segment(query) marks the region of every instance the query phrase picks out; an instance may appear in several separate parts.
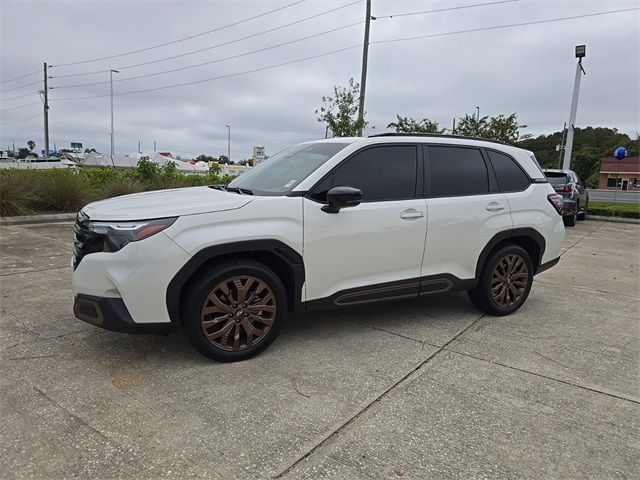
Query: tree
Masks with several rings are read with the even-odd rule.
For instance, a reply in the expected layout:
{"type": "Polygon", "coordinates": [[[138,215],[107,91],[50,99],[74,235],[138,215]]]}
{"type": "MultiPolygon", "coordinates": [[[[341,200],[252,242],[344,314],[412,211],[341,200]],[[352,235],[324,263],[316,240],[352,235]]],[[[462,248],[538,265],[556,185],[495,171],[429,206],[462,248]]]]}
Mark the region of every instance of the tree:
{"type": "Polygon", "coordinates": [[[456,127],[455,134],[467,136],[473,136],[487,138],[489,127],[488,116],[480,118],[473,114],[466,114],[464,117],[460,118],[456,127]]]}
{"type": "Polygon", "coordinates": [[[326,123],[334,137],[338,137],[357,136],[362,129],[369,123],[363,118],[362,122],[358,121],[358,114],[360,87],[351,77],[346,88],[341,88],[334,85],[334,95],[331,97],[322,96],[323,106],[316,110],[317,118],[320,123],[326,123]]]}
{"type": "MultiPolygon", "coordinates": [[[[493,117],[486,116],[479,118],[476,115],[468,114],[460,118],[455,133],[460,135],[473,136],[501,141],[505,143],[513,144],[521,138],[520,131],[528,126],[517,123],[517,113],[513,113],[507,116],[503,114],[493,117]]],[[[525,135],[523,139],[529,137],[525,135]]]]}
{"type": "Polygon", "coordinates": [[[19,148],[17,155],[17,159],[26,159],[30,152],[28,148],[19,148]]]}
{"type": "MultiPolygon", "coordinates": [[[[513,144],[520,139],[520,130],[525,128],[528,126],[519,124],[517,120],[517,115],[515,112],[507,116],[501,114],[496,117],[491,117],[488,126],[488,138],[510,144],[513,144]]],[[[532,135],[523,135],[522,138],[528,138],[532,135]]]]}
{"type": "Polygon", "coordinates": [[[217,160],[219,164],[233,164],[226,155],[222,154],[221,154],[217,160]]]}
{"type": "Polygon", "coordinates": [[[248,166],[253,166],[253,159],[251,158],[247,158],[249,159],[245,159],[238,162],[239,165],[248,166]]]}
{"type": "Polygon", "coordinates": [[[417,121],[410,117],[402,117],[396,114],[397,122],[388,123],[387,128],[394,128],[396,132],[419,133],[433,133],[440,134],[444,133],[445,129],[440,129],[438,123],[432,121],[427,118],[423,118],[421,121],[417,121]]]}
{"type": "Polygon", "coordinates": [[[200,154],[202,155],[197,156],[195,160],[198,161],[200,161],[208,163],[211,161],[218,161],[215,157],[204,154],[200,154]]]}
{"type": "Polygon", "coordinates": [[[29,140],[27,143],[27,145],[30,151],[33,151],[35,149],[36,145],[36,144],[33,140],[29,140]]]}

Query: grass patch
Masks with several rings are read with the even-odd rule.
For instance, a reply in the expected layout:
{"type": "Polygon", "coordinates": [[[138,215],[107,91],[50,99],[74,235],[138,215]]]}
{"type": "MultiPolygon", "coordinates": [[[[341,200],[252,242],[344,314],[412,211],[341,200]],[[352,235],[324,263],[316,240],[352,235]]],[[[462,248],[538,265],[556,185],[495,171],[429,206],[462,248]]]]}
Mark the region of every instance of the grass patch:
{"type": "Polygon", "coordinates": [[[156,190],[219,184],[226,185],[234,178],[226,176],[178,173],[172,161],[161,168],[143,158],[135,169],[115,169],[108,167],[94,167],[42,170],[12,169],[0,169],[0,216],[10,216],[62,212],[76,212],[89,202],[138,192],[156,190]]]}
{"type": "Polygon", "coordinates": [[[633,218],[640,219],[640,203],[616,203],[614,208],[614,204],[611,202],[602,202],[590,201],[588,207],[588,213],[595,215],[612,216],[612,214],[617,217],[628,218],[633,218]]]}

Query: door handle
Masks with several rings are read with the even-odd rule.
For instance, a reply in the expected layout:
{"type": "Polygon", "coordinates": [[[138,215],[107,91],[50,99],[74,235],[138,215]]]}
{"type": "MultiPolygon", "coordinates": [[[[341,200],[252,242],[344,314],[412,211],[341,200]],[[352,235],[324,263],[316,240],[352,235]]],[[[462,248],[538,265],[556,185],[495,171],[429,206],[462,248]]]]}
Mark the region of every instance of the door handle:
{"type": "Polygon", "coordinates": [[[405,210],[400,214],[400,218],[405,219],[416,219],[424,217],[424,213],[420,211],[413,209],[407,209],[409,210],[405,210]]]}
{"type": "Polygon", "coordinates": [[[505,209],[504,205],[502,205],[496,202],[490,202],[490,203],[486,205],[485,209],[488,211],[498,211],[503,210],[505,209]]]}

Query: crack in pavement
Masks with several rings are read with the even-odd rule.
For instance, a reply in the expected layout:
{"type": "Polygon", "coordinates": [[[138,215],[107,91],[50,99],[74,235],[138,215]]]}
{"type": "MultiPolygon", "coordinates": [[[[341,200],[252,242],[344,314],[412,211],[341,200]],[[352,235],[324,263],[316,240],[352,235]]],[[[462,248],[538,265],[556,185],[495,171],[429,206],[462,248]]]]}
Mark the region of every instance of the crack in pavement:
{"type": "MultiPolygon", "coordinates": [[[[337,436],[339,433],[350,425],[384,398],[390,393],[408,380],[423,367],[429,363],[442,352],[449,351],[445,348],[463,334],[479,321],[487,315],[483,313],[481,316],[462,329],[436,351],[403,376],[398,380],[363,407],[356,413],[326,436],[314,446],[288,466],[272,477],[274,479],[282,478],[299,465],[316,451],[337,436]]],[[[391,331],[386,333],[394,334],[391,331]]]]}
{"type": "Polygon", "coordinates": [[[508,365],[498,362],[479,357],[466,353],[459,352],[454,350],[447,349],[444,351],[464,356],[495,365],[528,374],[574,387],[584,390],[603,395],[640,405],[640,399],[631,398],[620,394],[616,394],[581,385],[576,383],[563,380],[546,375],[520,368],[508,365]]]}
{"type": "Polygon", "coordinates": [[[607,223],[603,222],[593,230],[579,240],[568,247],[561,253],[561,257],[567,253],[567,252],[580,243],[584,240],[589,237],[607,223]]]}
{"type": "Polygon", "coordinates": [[[88,423],[54,400],[42,390],[37,387],[32,385],[32,388],[53,405],[64,411],[66,413],[75,421],[91,430],[92,431],[97,434],[105,440],[110,443],[117,443],[112,440],[99,430],[88,423]]]}
{"type": "Polygon", "coordinates": [[[70,265],[64,265],[66,266],[47,268],[44,269],[30,270],[18,272],[2,273],[0,273],[0,277],[4,277],[8,276],[17,275],[27,274],[41,272],[51,271],[65,269],[71,269],[70,265]]]}

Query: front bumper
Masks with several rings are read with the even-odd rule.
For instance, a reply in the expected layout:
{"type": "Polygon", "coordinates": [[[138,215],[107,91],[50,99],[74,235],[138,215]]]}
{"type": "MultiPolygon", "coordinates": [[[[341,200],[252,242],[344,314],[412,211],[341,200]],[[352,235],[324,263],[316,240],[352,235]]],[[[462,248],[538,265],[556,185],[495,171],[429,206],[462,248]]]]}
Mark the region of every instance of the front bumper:
{"type": "Polygon", "coordinates": [[[79,294],[74,298],[74,315],[79,319],[91,324],[111,331],[136,334],[157,333],[170,333],[174,328],[174,324],[166,323],[153,323],[139,324],[134,322],[122,299],[92,296],[79,294]]]}

